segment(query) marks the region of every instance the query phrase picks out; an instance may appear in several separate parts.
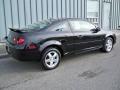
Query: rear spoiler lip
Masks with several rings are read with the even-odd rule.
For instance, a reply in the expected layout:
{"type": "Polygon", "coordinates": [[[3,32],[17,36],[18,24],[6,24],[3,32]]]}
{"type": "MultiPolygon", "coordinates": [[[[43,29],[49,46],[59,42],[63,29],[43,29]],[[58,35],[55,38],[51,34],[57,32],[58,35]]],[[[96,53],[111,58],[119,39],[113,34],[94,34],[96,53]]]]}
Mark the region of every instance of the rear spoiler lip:
{"type": "Polygon", "coordinates": [[[16,32],[20,33],[27,32],[26,30],[14,28],[9,28],[10,30],[16,32]]]}

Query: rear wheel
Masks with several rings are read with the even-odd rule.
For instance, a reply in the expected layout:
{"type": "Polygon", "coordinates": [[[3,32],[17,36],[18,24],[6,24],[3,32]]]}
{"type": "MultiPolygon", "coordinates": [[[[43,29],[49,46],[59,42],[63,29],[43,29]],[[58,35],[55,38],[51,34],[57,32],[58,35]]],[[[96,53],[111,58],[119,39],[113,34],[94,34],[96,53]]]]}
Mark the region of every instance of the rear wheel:
{"type": "Polygon", "coordinates": [[[104,52],[111,52],[113,48],[113,39],[111,37],[107,37],[109,38],[106,38],[104,45],[102,49],[104,52]]]}
{"type": "Polygon", "coordinates": [[[44,69],[51,70],[51,69],[55,69],[59,64],[61,59],[61,54],[59,50],[55,48],[47,48],[43,53],[42,58],[42,62],[41,62],[44,69]]]}

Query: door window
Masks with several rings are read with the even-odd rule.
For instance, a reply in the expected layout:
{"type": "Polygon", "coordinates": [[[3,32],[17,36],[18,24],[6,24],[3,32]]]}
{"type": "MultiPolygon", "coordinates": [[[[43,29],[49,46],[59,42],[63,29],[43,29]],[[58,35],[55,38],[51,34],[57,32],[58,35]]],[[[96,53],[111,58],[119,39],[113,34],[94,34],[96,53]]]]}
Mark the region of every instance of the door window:
{"type": "Polygon", "coordinates": [[[96,27],[92,24],[88,22],[82,21],[70,21],[70,24],[73,31],[90,31],[90,30],[95,28],[96,27]]]}

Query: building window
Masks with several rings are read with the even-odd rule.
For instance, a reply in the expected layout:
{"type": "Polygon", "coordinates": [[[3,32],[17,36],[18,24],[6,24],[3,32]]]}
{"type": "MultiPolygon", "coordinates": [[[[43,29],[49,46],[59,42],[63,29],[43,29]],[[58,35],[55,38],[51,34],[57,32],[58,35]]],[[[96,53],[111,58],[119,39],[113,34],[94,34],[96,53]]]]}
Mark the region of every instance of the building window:
{"type": "Polygon", "coordinates": [[[99,1],[97,0],[87,0],[87,18],[97,18],[99,13],[99,1]]]}

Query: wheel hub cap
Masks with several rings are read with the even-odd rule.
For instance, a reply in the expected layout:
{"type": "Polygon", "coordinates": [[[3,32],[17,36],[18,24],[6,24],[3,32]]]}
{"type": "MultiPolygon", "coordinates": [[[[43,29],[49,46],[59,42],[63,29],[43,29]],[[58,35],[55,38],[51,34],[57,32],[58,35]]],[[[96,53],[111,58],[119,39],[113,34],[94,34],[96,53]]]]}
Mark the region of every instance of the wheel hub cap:
{"type": "Polygon", "coordinates": [[[107,40],[106,45],[106,49],[107,51],[111,51],[113,45],[112,44],[112,40],[108,39],[110,40],[107,40]]]}
{"type": "Polygon", "coordinates": [[[59,60],[59,56],[57,52],[53,51],[52,51],[48,53],[45,58],[45,63],[48,67],[52,68],[56,66],[58,64],[59,60]]]}

